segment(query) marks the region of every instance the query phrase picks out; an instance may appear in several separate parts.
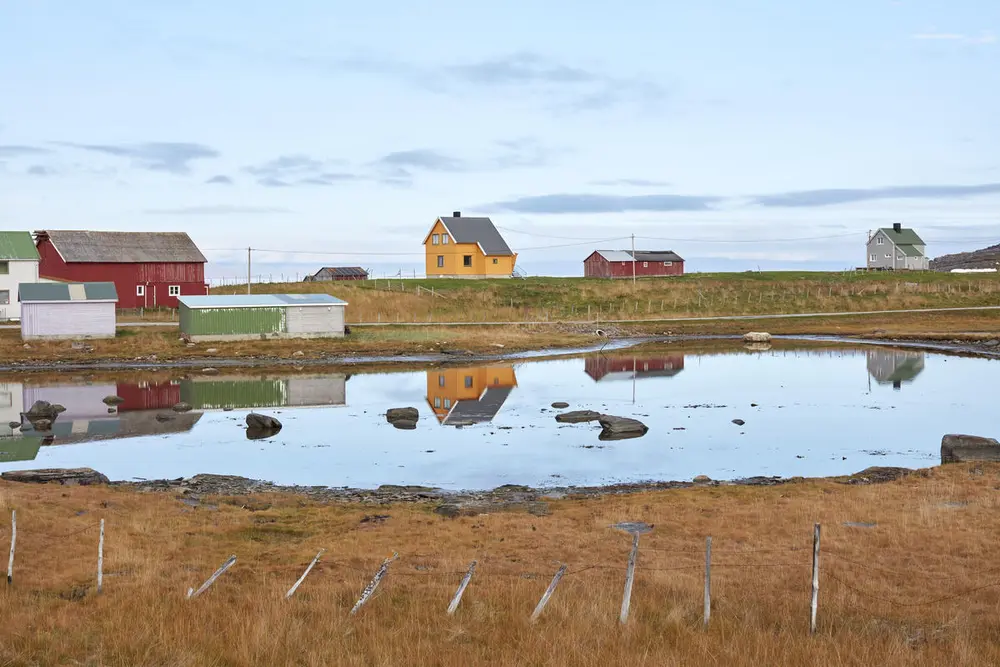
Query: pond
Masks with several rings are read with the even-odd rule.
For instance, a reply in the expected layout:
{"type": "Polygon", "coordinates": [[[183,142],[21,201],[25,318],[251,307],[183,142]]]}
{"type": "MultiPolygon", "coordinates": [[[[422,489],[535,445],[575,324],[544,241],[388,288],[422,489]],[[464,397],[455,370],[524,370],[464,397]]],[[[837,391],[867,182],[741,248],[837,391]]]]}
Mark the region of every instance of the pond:
{"type": "Polygon", "coordinates": [[[873,465],[925,467],[938,463],[941,435],[953,432],[995,435],[995,395],[983,389],[995,385],[1000,362],[893,348],[811,347],[752,351],[736,347],[700,353],[660,346],[656,351],[615,351],[571,358],[375,373],[313,372],[203,375],[178,371],[101,377],[64,375],[55,383],[25,375],[0,378],[0,470],[60,467],[93,467],[115,480],[173,478],[205,473],[237,475],[284,484],[371,488],[384,484],[424,485],[453,490],[486,489],[509,483],[540,487],[690,479],[702,473],[718,480],[757,476],[826,476],[852,473],[873,465]],[[602,442],[598,423],[559,424],[554,401],[565,401],[572,410],[589,410],[642,420],[650,429],[642,438],[602,442]],[[66,406],[48,431],[26,431],[8,426],[38,399],[66,406]],[[251,409],[277,417],[285,426],[276,436],[258,440],[247,439],[244,418],[251,409]],[[420,415],[416,430],[397,430],[384,419],[387,408],[415,406],[420,415]],[[111,412],[102,399],[117,394],[125,401],[111,412]],[[177,415],[170,408],[182,400],[194,410],[177,415]]]}

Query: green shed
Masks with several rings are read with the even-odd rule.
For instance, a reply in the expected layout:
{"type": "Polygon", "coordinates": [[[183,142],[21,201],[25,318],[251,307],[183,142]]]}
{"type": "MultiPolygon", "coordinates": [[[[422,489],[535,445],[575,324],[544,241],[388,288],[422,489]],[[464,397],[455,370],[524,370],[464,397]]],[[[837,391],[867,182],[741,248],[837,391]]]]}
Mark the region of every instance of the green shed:
{"type": "Polygon", "coordinates": [[[178,297],[181,335],[191,341],[214,341],[283,338],[343,337],[345,332],[345,314],[347,302],[326,294],[285,294],[281,295],[246,295],[184,296],[178,297]]]}

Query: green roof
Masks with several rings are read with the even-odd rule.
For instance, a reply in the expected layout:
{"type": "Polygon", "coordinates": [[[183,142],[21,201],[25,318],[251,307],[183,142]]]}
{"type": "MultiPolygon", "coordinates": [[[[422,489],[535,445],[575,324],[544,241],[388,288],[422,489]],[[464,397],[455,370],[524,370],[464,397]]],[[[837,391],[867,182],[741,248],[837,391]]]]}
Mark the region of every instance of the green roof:
{"type": "Polygon", "coordinates": [[[80,301],[117,301],[117,295],[114,283],[108,282],[93,282],[91,283],[20,283],[19,288],[19,301],[24,302],[57,302],[80,301]]]}
{"type": "Polygon", "coordinates": [[[26,231],[0,231],[0,260],[39,260],[40,258],[30,233],[26,231]]]}
{"type": "Polygon", "coordinates": [[[926,245],[913,229],[909,228],[903,228],[898,232],[891,228],[881,228],[880,231],[897,245],[926,245]]]}
{"type": "Polygon", "coordinates": [[[897,248],[902,252],[908,257],[919,257],[924,256],[924,253],[920,252],[915,246],[907,244],[897,244],[897,248]]]}

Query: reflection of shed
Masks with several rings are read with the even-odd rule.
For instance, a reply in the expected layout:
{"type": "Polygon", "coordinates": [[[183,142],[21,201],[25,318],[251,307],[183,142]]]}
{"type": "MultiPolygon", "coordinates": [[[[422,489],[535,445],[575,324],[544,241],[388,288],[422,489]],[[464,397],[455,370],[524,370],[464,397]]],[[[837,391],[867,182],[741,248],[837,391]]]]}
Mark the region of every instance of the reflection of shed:
{"type": "Polygon", "coordinates": [[[23,410],[22,383],[0,383],[0,437],[12,435],[13,430],[8,423],[22,421],[20,416],[23,410]]]}
{"type": "Polygon", "coordinates": [[[441,424],[480,423],[489,422],[495,417],[511,392],[517,385],[513,365],[461,368],[444,368],[427,372],[427,401],[441,424]]]}
{"type": "Polygon", "coordinates": [[[681,372],[684,368],[684,355],[679,354],[662,357],[611,356],[594,356],[585,358],[585,372],[596,381],[628,380],[655,377],[671,377],[681,372]]]}
{"type": "Polygon", "coordinates": [[[899,389],[904,382],[908,383],[913,381],[924,370],[925,360],[925,353],[917,351],[882,349],[870,349],[866,351],[868,373],[880,384],[892,384],[894,388],[899,389]]]}
{"type": "Polygon", "coordinates": [[[180,400],[189,403],[196,409],[295,407],[338,405],[346,405],[346,374],[325,374],[315,375],[272,377],[253,377],[241,376],[198,378],[182,381],[180,387],[180,400]]]}

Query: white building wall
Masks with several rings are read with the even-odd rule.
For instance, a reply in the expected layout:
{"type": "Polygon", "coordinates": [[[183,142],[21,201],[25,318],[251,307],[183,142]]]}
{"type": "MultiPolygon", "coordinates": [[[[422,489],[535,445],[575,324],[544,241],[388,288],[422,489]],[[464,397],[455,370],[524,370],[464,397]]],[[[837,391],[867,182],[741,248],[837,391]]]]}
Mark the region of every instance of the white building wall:
{"type": "Polygon", "coordinates": [[[288,306],[286,310],[287,334],[315,334],[344,335],[344,324],[345,306],[339,305],[332,305],[328,306],[288,306]]]}
{"type": "Polygon", "coordinates": [[[21,322],[22,338],[26,340],[50,338],[60,339],[87,338],[114,338],[116,331],[115,302],[96,302],[79,301],[75,302],[43,302],[22,304],[22,315],[21,322]]]}
{"type": "Polygon", "coordinates": [[[13,382],[0,383],[0,437],[11,436],[14,432],[8,424],[12,422],[21,422],[20,414],[24,411],[23,396],[23,387],[21,383],[13,382]]]}
{"type": "Polygon", "coordinates": [[[0,292],[9,292],[8,304],[1,303],[4,299],[0,298],[0,321],[21,319],[21,308],[18,299],[18,284],[39,282],[38,268],[40,263],[36,260],[9,260],[9,273],[0,275],[0,292]]]}

